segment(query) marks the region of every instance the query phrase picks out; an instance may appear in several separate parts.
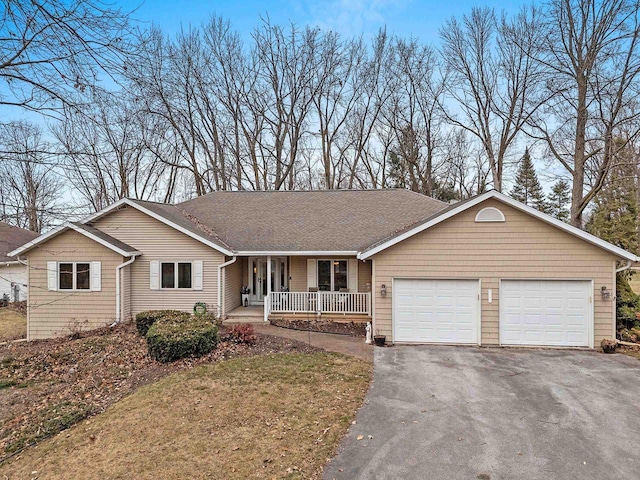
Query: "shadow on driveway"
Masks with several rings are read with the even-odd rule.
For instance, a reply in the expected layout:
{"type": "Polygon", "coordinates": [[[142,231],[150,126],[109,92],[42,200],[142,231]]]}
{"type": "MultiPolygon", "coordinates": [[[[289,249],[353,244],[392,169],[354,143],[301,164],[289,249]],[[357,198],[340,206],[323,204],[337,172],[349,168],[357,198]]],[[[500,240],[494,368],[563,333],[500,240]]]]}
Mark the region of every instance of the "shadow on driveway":
{"type": "Polygon", "coordinates": [[[325,468],[324,479],[605,479],[638,478],[638,455],[640,451],[640,364],[638,360],[620,355],[605,355],[593,352],[534,349],[503,349],[436,346],[398,346],[390,348],[375,348],[374,381],[353,426],[343,441],[338,454],[325,468]]]}

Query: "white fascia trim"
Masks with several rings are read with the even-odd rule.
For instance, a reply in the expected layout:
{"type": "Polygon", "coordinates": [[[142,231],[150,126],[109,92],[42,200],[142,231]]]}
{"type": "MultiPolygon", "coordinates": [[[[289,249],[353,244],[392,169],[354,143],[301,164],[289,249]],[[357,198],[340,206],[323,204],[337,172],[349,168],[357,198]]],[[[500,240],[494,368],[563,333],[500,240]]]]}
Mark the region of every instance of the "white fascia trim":
{"type": "Polygon", "coordinates": [[[13,256],[17,257],[24,252],[56,235],[67,228],[66,225],[61,225],[54,228],[45,234],[42,235],[12,251],[7,254],[9,256],[13,256]]]}
{"type": "Polygon", "coordinates": [[[126,198],[124,198],[102,210],[91,215],[81,220],[80,223],[85,224],[90,222],[107,214],[113,210],[118,208],[123,205],[129,206],[155,219],[208,246],[222,253],[227,256],[233,256],[233,252],[205,239],[202,237],[184,228],[149,210],[126,198]]]}
{"type": "Polygon", "coordinates": [[[640,261],[636,255],[575,227],[552,217],[496,191],[493,190],[480,195],[473,199],[441,215],[379,245],[371,249],[363,251],[357,254],[359,259],[365,259],[437,224],[485,201],[491,198],[494,198],[508,205],[543,221],[614,254],[621,258],[634,261],[640,261]]]}
{"type": "Polygon", "coordinates": [[[126,251],[97,236],[71,223],[67,222],[64,226],[68,227],[81,234],[110,249],[115,252],[123,256],[127,256],[128,257],[132,256],[141,255],[141,252],[136,250],[130,251],[126,251]]]}
{"type": "Polygon", "coordinates": [[[358,251],[323,251],[317,250],[319,251],[239,251],[234,254],[238,256],[357,256],[358,251]]]}
{"type": "Polygon", "coordinates": [[[79,227],[69,222],[67,222],[55,228],[43,235],[15,250],[9,253],[9,256],[18,256],[22,253],[33,248],[35,246],[59,234],[68,229],[73,230],[123,256],[141,255],[141,253],[137,251],[131,251],[131,252],[123,250],[79,227]]]}

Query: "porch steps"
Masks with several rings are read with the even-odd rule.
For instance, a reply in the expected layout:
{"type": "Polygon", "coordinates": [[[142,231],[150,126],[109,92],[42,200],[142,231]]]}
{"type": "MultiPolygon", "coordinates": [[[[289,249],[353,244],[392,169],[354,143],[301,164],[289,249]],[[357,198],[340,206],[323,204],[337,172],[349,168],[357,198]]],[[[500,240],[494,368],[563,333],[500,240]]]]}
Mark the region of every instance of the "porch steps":
{"type": "Polygon", "coordinates": [[[224,325],[235,324],[251,323],[260,324],[264,324],[264,306],[255,306],[243,307],[241,306],[228,313],[223,322],[224,325]]]}

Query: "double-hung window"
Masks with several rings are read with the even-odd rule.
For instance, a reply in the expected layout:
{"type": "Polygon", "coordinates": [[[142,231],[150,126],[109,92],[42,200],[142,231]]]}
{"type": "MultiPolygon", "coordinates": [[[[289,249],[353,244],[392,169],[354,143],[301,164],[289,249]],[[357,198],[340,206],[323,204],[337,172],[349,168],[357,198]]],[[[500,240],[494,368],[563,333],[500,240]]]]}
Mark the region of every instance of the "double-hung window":
{"type": "Polygon", "coordinates": [[[91,264],[87,262],[62,262],[58,264],[58,288],[61,290],[91,290],[91,264]]]}
{"type": "Polygon", "coordinates": [[[161,262],[161,289],[172,289],[176,288],[181,289],[192,289],[192,262],[161,262]]]}
{"type": "Polygon", "coordinates": [[[317,271],[318,279],[318,290],[323,291],[340,291],[348,288],[348,277],[347,273],[348,269],[348,260],[318,260],[318,267],[317,271]]]}

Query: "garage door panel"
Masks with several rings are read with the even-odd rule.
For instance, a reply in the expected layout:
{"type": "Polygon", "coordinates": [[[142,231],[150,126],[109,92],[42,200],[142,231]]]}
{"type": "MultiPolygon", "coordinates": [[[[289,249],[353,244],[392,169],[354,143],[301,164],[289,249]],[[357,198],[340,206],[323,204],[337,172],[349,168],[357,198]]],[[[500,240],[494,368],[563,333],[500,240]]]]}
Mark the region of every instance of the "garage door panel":
{"type": "Polygon", "coordinates": [[[397,279],[394,283],[394,342],[447,343],[463,343],[478,344],[479,309],[478,304],[478,280],[455,280],[397,279]]]}
{"type": "Polygon", "coordinates": [[[501,343],[507,345],[574,346],[589,346],[589,336],[592,306],[590,302],[592,285],[590,281],[513,280],[503,280],[501,284],[501,306],[500,325],[501,343]]]}

